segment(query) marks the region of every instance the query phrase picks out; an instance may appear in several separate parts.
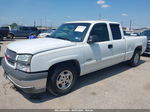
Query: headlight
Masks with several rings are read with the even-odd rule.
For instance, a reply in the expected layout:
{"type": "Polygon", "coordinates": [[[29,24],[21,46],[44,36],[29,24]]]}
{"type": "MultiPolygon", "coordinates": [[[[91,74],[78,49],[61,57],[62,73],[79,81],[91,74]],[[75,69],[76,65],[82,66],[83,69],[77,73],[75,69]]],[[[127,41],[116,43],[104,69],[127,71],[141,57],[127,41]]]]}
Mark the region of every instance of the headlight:
{"type": "Polygon", "coordinates": [[[30,64],[32,56],[33,55],[18,55],[17,58],[16,69],[26,72],[30,72],[30,64]]]}
{"type": "Polygon", "coordinates": [[[17,60],[18,61],[25,62],[26,63],[30,63],[32,55],[18,55],[17,60]]]}

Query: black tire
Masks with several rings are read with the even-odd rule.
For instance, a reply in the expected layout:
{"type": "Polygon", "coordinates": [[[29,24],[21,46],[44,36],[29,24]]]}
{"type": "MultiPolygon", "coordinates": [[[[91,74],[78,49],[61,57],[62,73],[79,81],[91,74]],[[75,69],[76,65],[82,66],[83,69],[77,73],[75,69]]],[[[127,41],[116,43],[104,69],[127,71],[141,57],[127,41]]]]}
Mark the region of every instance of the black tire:
{"type": "Polygon", "coordinates": [[[71,66],[73,65],[65,64],[58,64],[60,65],[56,65],[52,71],[50,71],[47,81],[47,90],[51,93],[56,96],[59,96],[64,95],[70,92],[74,86],[78,78],[77,72],[75,68],[76,67],[71,66]],[[71,72],[73,76],[70,86],[66,89],[63,90],[58,87],[61,87],[57,85],[57,81],[59,76],[60,78],[60,73],[64,72],[65,71],[69,71],[71,72]]]}
{"type": "Polygon", "coordinates": [[[141,51],[137,49],[137,51],[136,49],[133,55],[133,56],[129,62],[129,65],[133,67],[134,67],[138,66],[140,61],[141,51]]]}
{"type": "Polygon", "coordinates": [[[4,38],[0,33],[0,40],[3,41],[4,39],[4,38]]]}
{"type": "Polygon", "coordinates": [[[12,39],[14,39],[14,35],[10,33],[9,33],[7,37],[7,38],[12,39]]]}

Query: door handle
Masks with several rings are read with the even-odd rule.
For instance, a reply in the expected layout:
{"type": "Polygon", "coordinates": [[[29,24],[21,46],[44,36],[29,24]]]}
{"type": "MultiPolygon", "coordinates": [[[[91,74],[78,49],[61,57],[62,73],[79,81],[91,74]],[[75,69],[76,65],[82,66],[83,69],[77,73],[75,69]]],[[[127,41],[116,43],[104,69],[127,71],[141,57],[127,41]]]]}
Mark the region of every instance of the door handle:
{"type": "Polygon", "coordinates": [[[109,45],[108,46],[109,49],[113,48],[113,45],[111,44],[109,45]]]}

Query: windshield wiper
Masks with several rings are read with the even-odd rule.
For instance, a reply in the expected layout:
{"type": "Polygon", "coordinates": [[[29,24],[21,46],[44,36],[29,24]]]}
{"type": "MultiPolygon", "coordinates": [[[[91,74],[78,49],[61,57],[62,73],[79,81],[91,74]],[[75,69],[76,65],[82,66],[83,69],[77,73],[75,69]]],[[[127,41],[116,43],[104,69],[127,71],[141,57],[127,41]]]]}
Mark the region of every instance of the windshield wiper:
{"type": "Polygon", "coordinates": [[[48,35],[45,37],[50,38],[55,38],[55,37],[48,35]]]}
{"type": "Polygon", "coordinates": [[[57,37],[55,38],[65,40],[71,41],[67,38],[59,37],[57,37]]]}
{"type": "Polygon", "coordinates": [[[49,38],[59,39],[71,41],[67,38],[59,37],[50,36],[46,36],[49,38]]]}

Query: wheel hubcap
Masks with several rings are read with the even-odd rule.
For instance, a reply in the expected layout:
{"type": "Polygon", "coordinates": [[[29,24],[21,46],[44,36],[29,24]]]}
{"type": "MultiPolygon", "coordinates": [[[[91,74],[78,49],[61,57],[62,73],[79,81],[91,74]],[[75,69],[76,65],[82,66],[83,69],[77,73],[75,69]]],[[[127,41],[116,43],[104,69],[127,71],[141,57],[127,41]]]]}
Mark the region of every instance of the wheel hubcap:
{"type": "Polygon", "coordinates": [[[56,84],[59,89],[64,90],[70,87],[72,83],[73,79],[73,75],[69,70],[65,70],[61,72],[58,76],[56,82],[56,84]]]}
{"type": "Polygon", "coordinates": [[[139,61],[139,55],[140,54],[136,53],[134,58],[134,62],[136,65],[139,61]]]}

